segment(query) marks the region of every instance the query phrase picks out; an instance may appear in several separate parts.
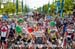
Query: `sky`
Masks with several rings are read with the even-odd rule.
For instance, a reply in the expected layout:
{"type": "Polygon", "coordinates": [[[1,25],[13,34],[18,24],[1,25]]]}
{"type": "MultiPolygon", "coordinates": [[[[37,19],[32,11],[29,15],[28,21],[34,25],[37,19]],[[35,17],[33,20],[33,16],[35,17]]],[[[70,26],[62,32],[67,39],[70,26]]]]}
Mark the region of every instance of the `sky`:
{"type": "MultiPolygon", "coordinates": [[[[28,5],[29,8],[36,9],[43,6],[44,5],[49,3],[52,4],[54,0],[23,0],[25,6],[25,4],[28,5]]],[[[18,0],[21,1],[22,1],[22,0],[18,0]]]]}
{"type": "Polygon", "coordinates": [[[53,3],[53,0],[24,0],[24,4],[26,4],[31,8],[35,9],[41,7],[46,4],[48,4],[49,1],[51,5],[52,1],[53,3]]]}
{"type": "MultiPolygon", "coordinates": [[[[41,7],[46,4],[48,4],[49,1],[51,5],[54,0],[23,0],[25,6],[25,4],[28,5],[29,8],[35,9],[41,7]]],[[[22,0],[18,0],[20,3],[22,0]]],[[[10,0],[11,1],[13,2],[13,0],[10,0]]],[[[7,0],[3,0],[5,1],[7,0]]],[[[17,0],[14,0],[15,1],[17,0]]]]}

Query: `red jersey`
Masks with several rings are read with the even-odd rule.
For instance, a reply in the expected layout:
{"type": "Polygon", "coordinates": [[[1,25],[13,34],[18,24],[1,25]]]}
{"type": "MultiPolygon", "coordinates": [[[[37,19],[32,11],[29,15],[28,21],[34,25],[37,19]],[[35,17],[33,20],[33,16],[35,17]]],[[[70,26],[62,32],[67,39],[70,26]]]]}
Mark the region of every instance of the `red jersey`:
{"type": "Polygon", "coordinates": [[[33,32],[33,28],[29,27],[28,28],[28,32],[31,33],[33,32]]]}
{"type": "Polygon", "coordinates": [[[6,26],[2,26],[1,28],[1,32],[8,32],[8,27],[6,26]]]}

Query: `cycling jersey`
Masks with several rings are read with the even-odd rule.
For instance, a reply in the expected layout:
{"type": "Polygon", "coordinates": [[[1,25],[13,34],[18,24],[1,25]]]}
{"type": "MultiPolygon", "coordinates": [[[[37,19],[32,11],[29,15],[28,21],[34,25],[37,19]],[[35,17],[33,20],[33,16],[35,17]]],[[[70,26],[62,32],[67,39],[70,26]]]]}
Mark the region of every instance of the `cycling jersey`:
{"type": "Polygon", "coordinates": [[[8,27],[6,26],[2,26],[1,29],[1,37],[6,37],[6,35],[8,31],[8,27]]]}
{"type": "Polygon", "coordinates": [[[31,33],[33,32],[33,28],[32,27],[28,27],[28,32],[31,33]]]}
{"type": "Polygon", "coordinates": [[[53,39],[55,38],[56,40],[56,33],[51,33],[52,40],[53,39]]]}
{"type": "Polygon", "coordinates": [[[15,29],[16,25],[15,23],[12,23],[11,26],[12,29],[15,29]]]}
{"type": "Polygon", "coordinates": [[[56,37],[57,29],[56,27],[50,27],[50,34],[52,38],[52,42],[55,43],[57,36],[56,37]]]}
{"type": "Polygon", "coordinates": [[[66,37],[66,41],[69,42],[73,41],[72,40],[73,30],[71,29],[67,29],[66,37]]]}
{"type": "Polygon", "coordinates": [[[16,29],[16,33],[19,35],[23,34],[22,33],[22,29],[23,29],[21,26],[17,25],[15,29],[16,29]]]}

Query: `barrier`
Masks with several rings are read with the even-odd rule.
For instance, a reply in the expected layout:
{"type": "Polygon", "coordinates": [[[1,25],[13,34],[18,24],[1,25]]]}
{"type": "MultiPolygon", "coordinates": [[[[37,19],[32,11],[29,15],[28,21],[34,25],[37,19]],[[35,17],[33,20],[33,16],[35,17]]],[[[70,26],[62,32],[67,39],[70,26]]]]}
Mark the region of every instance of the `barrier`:
{"type": "Polygon", "coordinates": [[[16,45],[12,46],[12,49],[25,49],[25,46],[23,45],[16,45]]]}
{"type": "Polygon", "coordinates": [[[22,45],[16,45],[12,46],[12,49],[56,49],[54,48],[58,49],[62,49],[62,47],[58,47],[55,45],[53,45],[53,47],[48,45],[38,44],[34,44],[30,45],[26,45],[28,46],[22,45]]]}

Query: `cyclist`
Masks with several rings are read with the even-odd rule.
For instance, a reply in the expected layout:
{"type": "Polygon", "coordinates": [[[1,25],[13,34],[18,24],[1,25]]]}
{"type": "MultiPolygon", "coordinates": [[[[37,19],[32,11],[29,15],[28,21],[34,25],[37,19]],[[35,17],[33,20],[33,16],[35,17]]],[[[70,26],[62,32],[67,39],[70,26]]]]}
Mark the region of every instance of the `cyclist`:
{"type": "Polygon", "coordinates": [[[64,45],[65,47],[70,46],[71,46],[72,41],[72,37],[74,29],[73,28],[73,24],[68,24],[67,29],[67,31],[64,36],[64,45]]]}
{"type": "Polygon", "coordinates": [[[5,47],[6,43],[6,39],[7,39],[9,34],[9,30],[7,25],[7,21],[2,21],[1,32],[1,38],[2,48],[7,49],[5,47]]]}

